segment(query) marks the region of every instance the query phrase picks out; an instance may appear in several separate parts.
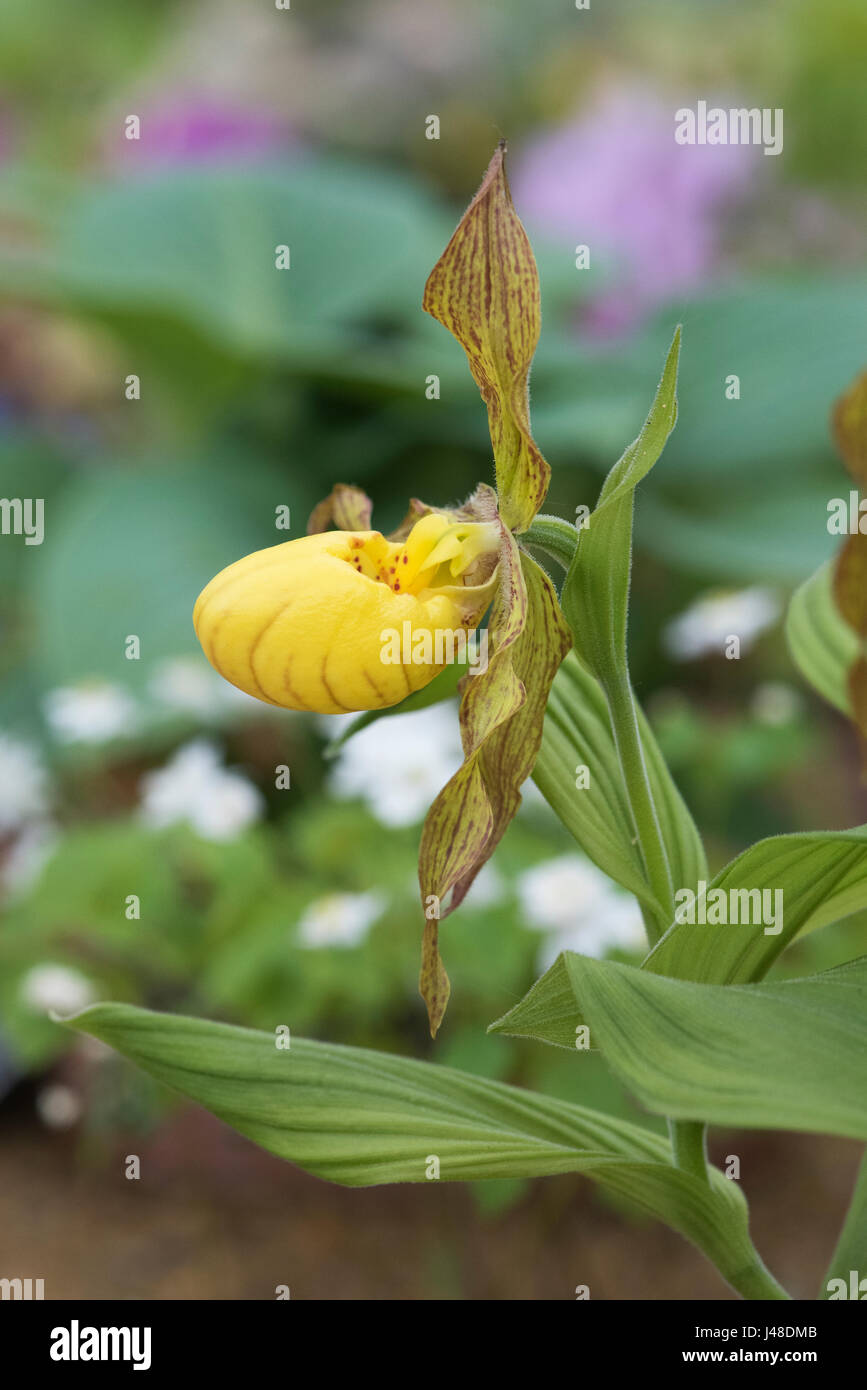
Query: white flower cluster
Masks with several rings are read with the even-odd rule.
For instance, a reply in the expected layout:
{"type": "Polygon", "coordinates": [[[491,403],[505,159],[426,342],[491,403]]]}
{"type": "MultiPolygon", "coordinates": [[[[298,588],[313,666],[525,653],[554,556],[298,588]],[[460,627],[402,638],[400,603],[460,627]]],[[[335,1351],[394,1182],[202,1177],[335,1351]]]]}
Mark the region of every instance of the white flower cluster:
{"type": "Polygon", "coordinates": [[[372,926],[381,916],[387,901],[380,893],[364,893],[333,893],[316,900],[309,905],[298,924],[298,940],[302,947],[312,949],[332,946],[347,948],[358,946],[365,940],[372,926]]]}
{"type": "Polygon", "coordinates": [[[663,643],[669,654],[677,660],[686,661],[709,655],[723,655],[729,637],[737,636],[742,653],[752,646],[760,635],[778,620],[781,610],[780,601],[773,592],[760,586],[738,591],[712,591],[699,598],[681,614],[669,622],[663,632],[663,643]]]}
{"type": "Polygon", "coordinates": [[[196,739],[181,747],[164,767],[147,773],[142,778],[141,818],[148,827],[157,829],[185,821],[203,838],[218,841],[226,841],[234,838],[263,815],[264,799],[252,782],[242,774],[222,766],[218,749],[206,739],[196,739]]]}
{"type": "Polygon", "coordinates": [[[35,883],[59,836],[50,816],[49,775],[36,749],[29,744],[6,734],[0,734],[0,836],[11,841],[5,851],[0,876],[4,890],[12,894],[22,892],[35,883]]]}
{"type": "Polygon", "coordinates": [[[115,738],[136,736],[156,717],[172,714],[188,715],[202,721],[216,721],[238,710],[263,711],[260,703],[219,676],[202,657],[177,657],[158,663],[146,690],[152,703],[149,707],[121,685],[99,679],[88,680],[54,689],[46,694],[43,705],[47,721],[58,743],[100,745],[115,738]]]}
{"type": "Polygon", "coordinates": [[[612,884],[605,874],[580,855],[568,854],[541,863],[523,873],[516,884],[525,923],[547,934],[536,964],[540,973],[548,969],[562,951],[571,951],[600,959],[615,947],[628,951],[638,951],[645,945],[645,937],[641,912],[635,899],[612,884]]]}
{"type": "MultiPolygon", "coordinates": [[[[456,705],[449,700],[420,711],[380,719],[353,736],[339,754],[330,781],[332,793],[340,799],[360,798],[383,825],[397,827],[415,824],[423,819],[435,797],[463,761],[456,705]]],[[[354,716],[324,716],[319,726],[335,737],[354,716]]]]}
{"type": "Polygon", "coordinates": [[[22,1002],[34,1012],[66,1017],[78,1013],[94,1001],[94,991],[91,982],[80,972],[64,965],[47,962],[31,968],[20,981],[19,992],[22,1002]]]}

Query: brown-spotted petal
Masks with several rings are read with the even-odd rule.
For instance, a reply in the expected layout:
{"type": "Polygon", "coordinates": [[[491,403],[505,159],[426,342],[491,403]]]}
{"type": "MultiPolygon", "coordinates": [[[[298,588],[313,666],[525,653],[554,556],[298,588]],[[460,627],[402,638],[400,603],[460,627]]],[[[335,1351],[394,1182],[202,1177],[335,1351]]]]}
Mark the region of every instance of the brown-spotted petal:
{"type": "Polygon", "coordinates": [[[425,917],[420,990],[427,1006],[432,1036],[438,1031],[449,998],[449,982],[439,952],[439,921],[460,904],[480,869],[491,856],[521,803],[520,788],[532,771],[540,747],[546,701],[555,673],[572,643],[550,579],[530,557],[520,554],[512,535],[504,528],[499,571],[500,586],[488,629],[493,652],[485,672],[464,678],[462,685],[461,725],[465,762],[435,800],[425,823],[420,851],[419,877],[425,917]]]}
{"type": "MultiPolygon", "coordinates": [[[[867,777],[867,622],[867,535],[857,531],[849,535],[835,561],[832,590],[835,604],[840,614],[861,640],[862,650],[849,670],[847,680],[852,716],[858,730],[863,774],[867,777]]],[[[835,443],[853,479],[863,486],[867,483],[867,372],[862,372],[835,403],[832,418],[832,426],[835,443]]]]}
{"type": "Polygon", "coordinates": [[[541,330],[539,275],[529,240],[513,206],[504,166],[505,142],[500,142],[479,189],[426,283],[422,307],[445,326],[463,346],[473,375],[487,407],[502,520],[514,533],[527,529],[545,497],[551,472],[532,436],[529,417],[528,374],[541,330]]]}
{"type": "Polygon", "coordinates": [[[862,639],[867,638],[867,535],[857,532],[848,537],[837,557],[833,577],[833,591],[836,607],[844,619],[862,639]]]}
{"type": "Polygon", "coordinates": [[[332,492],[315,506],[308,521],[307,535],[323,533],[332,527],[345,531],[366,531],[371,530],[372,502],[362,490],[356,486],[339,483],[333,487],[332,492]]]}
{"type": "Polygon", "coordinates": [[[833,436],[838,450],[853,478],[861,484],[867,484],[867,371],[860,374],[846,391],[835,403],[832,419],[833,436]]]}

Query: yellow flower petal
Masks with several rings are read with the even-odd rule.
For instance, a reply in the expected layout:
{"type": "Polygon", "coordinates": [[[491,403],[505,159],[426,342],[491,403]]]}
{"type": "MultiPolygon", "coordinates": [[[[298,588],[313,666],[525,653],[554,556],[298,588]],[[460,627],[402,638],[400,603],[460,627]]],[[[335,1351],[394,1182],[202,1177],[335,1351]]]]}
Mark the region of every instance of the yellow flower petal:
{"type": "Polygon", "coordinates": [[[223,570],[205,587],[194,608],[194,627],[209,662],[231,683],[264,702],[292,709],[331,713],[376,709],[393,705],[431,681],[447,663],[451,649],[449,634],[469,634],[478,625],[493,594],[496,578],[491,572],[497,537],[496,528],[431,514],[417,522],[403,544],[390,542],[377,531],[326,531],[254,553],[223,570]]]}

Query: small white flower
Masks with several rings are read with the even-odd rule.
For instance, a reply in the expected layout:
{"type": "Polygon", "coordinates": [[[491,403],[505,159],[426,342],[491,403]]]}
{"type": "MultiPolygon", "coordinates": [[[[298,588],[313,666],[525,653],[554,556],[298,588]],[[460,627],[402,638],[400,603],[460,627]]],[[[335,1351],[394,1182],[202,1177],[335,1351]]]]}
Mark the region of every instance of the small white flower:
{"type": "Polygon", "coordinates": [[[521,874],[517,881],[518,895],[524,917],[528,925],[538,929],[562,931],[571,928],[579,920],[603,906],[614,891],[608,878],[588,860],[578,854],[568,854],[541,863],[521,874]]]}
{"type": "Polygon", "coordinates": [[[640,907],[632,896],[621,891],[591,862],[579,855],[570,854],[543,862],[522,874],[517,883],[519,898],[526,924],[549,933],[538,955],[537,968],[544,973],[563,950],[601,958],[611,949],[640,950],[646,944],[640,907]]]}
{"type": "Polygon", "coordinates": [[[80,1095],[70,1087],[62,1084],[53,1084],[43,1087],[37,1094],[35,1100],[36,1109],[40,1119],[47,1128],[60,1130],[72,1127],[81,1118],[83,1107],[80,1095]]]}
{"type": "Polygon", "coordinates": [[[373,924],[382,914],[385,904],[383,896],[375,893],[334,893],[316,900],[308,906],[298,925],[298,941],[304,948],[318,948],[330,946],[345,947],[357,946],[364,940],[373,924]]]}
{"type": "Polygon", "coordinates": [[[28,971],[20,982],[19,993],[22,1000],[30,1009],[40,1013],[54,1013],[64,1017],[74,1015],[90,1005],[95,997],[93,985],[85,976],[76,970],[60,964],[48,963],[34,967],[28,971]]]}
{"type": "Polygon", "coordinates": [[[194,658],[177,658],[161,662],[157,667],[148,685],[149,694],[159,703],[173,710],[205,717],[219,709],[219,687],[225,683],[207,664],[194,658]]]}
{"type": "Polygon", "coordinates": [[[133,697],[119,686],[101,681],[89,681],[73,686],[61,687],[49,692],[44,699],[45,712],[50,726],[58,739],[63,742],[100,743],[135,732],[139,724],[139,706],[133,697]]]}
{"type": "Polygon", "coordinates": [[[146,773],[142,779],[141,817],[150,828],[160,828],[183,821],[187,821],[202,838],[218,841],[231,840],[262,816],[265,801],[258,789],[243,774],[222,767],[217,749],[206,740],[195,740],[181,747],[164,768],[146,773]]]}
{"type": "Polygon", "coordinates": [[[166,660],[158,665],[148,687],[149,693],[156,702],[171,710],[205,719],[216,718],[233,708],[244,705],[261,711],[260,703],[219,676],[206,662],[195,657],[179,657],[166,660]]]}
{"type": "Polygon", "coordinates": [[[755,689],[751,703],[751,711],[755,719],[770,726],[779,726],[792,722],[803,711],[803,700],[799,692],[792,687],[782,682],[766,682],[755,689]]]}
{"type": "Polygon", "coordinates": [[[604,958],[610,950],[617,948],[630,952],[638,952],[646,949],[646,940],[641,912],[636,900],[629,895],[612,891],[608,899],[595,910],[569,928],[549,936],[540,949],[537,959],[537,968],[541,974],[550,967],[562,951],[570,951],[598,959],[604,958]]]}
{"type": "Polygon", "coordinates": [[[739,637],[741,652],[748,650],[760,634],[774,624],[780,615],[781,607],[777,596],[766,588],[755,587],[738,591],[713,591],[700,598],[665,627],[662,641],[670,655],[678,660],[690,660],[709,654],[724,655],[727,640],[732,636],[739,637]]]}
{"type": "Polygon", "coordinates": [[[354,736],[340,752],[331,777],[331,790],[339,799],[362,798],[380,824],[393,827],[415,824],[423,818],[438,793],[463,761],[456,707],[453,701],[446,701],[417,712],[383,717],[354,736]]]}
{"type": "Polygon", "coordinates": [[[18,828],[28,820],[44,815],[48,802],[48,775],[34,748],[28,744],[5,734],[0,734],[0,836],[18,828]]]}
{"type": "Polygon", "coordinates": [[[55,849],[60,837],[57,827],[50,822],[39,820],[25,825],[6,854],[0,871],[3,887],[12,895],[25,893],[34,886],[55,849]]]}

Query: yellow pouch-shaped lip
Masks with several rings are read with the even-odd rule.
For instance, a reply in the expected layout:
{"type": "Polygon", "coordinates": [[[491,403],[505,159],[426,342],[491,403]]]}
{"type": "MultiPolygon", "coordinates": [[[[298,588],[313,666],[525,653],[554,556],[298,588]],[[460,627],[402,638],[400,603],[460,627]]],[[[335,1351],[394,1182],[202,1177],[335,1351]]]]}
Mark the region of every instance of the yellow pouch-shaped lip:
{"type": "Polygon", "coordinates": [[[482,619],[497,581],[491,570],[498,537],[497,528],[481,523],[456,523],[439,513],[422,517],[402,544],[390,542],[377,531],[328,531],[258,551],[222,570],[203,590],[194,608],[194,628],[208,660],[223,677],[252,696],[273,705],[328,714],[388,707],[429,683],[443,668],[444,662],[396,661],[386,658],[388,633],[400,633],[405,651],[419,634],[471,633],[482,619]]]}

